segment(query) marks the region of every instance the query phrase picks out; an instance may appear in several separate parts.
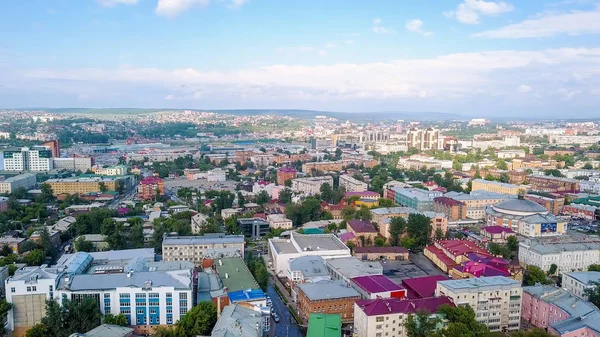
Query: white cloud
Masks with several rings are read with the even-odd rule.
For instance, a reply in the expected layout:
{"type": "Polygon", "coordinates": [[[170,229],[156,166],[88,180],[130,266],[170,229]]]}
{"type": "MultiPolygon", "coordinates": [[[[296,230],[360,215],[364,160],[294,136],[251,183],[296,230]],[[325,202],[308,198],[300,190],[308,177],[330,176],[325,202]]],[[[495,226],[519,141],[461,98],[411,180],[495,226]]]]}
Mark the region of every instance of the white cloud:
{"type": "Polygon", "coordinates": [[[328,48],[333,48],[337,47],[337,44],[332,42],[325,44],[325,47],[328,48]]]}
{"type": "Polygon", "coordinates": [[[344,43],[348,45],[351,45],[355,43],[355,41],[350,39],[349,40],[345,40],[344,43]]]}
{"type": "Polygon", "coordinates": [[[422,21],[418,19],[414,19],[406,22],[405,27],[408,31],[420,34],[425,36],[429,36],[433,34],[433,33],[425,31],[422,30],[423,25],[422,21]]]}
{"type": "Polygon", "coordinates": [[[165,95],[164,100],[173,100],[177,98],[172,94],[170,94],[166,96],[165,95]]]}
{"type": "Polygon", "coordinates": [[[138,3],[140,1],[138,0],[97,0],[98,3],[103,6],[109,7],[113,7],[120,4],[129,5],[133,5],[138,3]]]}
{"type": "Polygon", "coordinates": [[[167,17],[172,18],[188,10],[193,7],[198,6],[205,6],[209,4],[210,0],[158,0],[158,3],[155,12],[158,15],[167,17]]]}
{"type": "Polygon", "coordinates": [[[562,34],[574,35],[587,34],[600,34],[600,5],[591,11],[574,11],[567,13],[552,14],[533,19],[529,19],[518,23],[509,25],[498,29],[481,32],[474,35],[475,37],[512,39],[519,38],[526,38],[547,37],[562,34]]]}
{"type": "MultiPolygon", "coordinates": [[[[495,51],[452,54],[426,59],[403,59],[386,62],[305,66],[299,65],[277,65],[229,71],[202,71],[191,68],[174,69],[141,68],[126,66],[112,70],[97,69],[49,70],[30,71],[24,75],[33,83],[56,80],[56,86],[77,83],[78,90],[97,91],[98,87],[123,87],[137,90],[143,86],[149,86],[155,91],[179,101],[194,100],[199,96],[229,100],[249,97],[263,102],[301,100],[324,102],[364,100],[425,99],[429,102],[447,102],[459,99],[474,99],[478,97],[487,97],[494,100],[495,105],[509,104],[511,97],[530,87],[540,94],[549,93],[544,98],[545,103],[577,97],[578,104],[585,95],[590,95],[590,88],[600,88],[600,48],[567,48],[538,51],[495,51]]],[[[312,49],[313,53],[319,53],[319,49],[312,49]]]]}
{"type": "Polygon", "coordinates": [[[90,96],[86,94],[82,94],[78,95],[77,99],[80,100],[86,100],[90,98],[90,96]]]}
{"type": "Polygon", "coordinates": [[[524,84],[522,84],[516,89],[520,92],[523,93],[527,93],[532,91],[532,87],[529,86],[524,84]]]}
{"type": "Polygon", "coordinates": [[[382,25],[382,20],[379,18],[374,18],[373,21],[372,31],[378,34],[388,34],[392,31],[382,25]]]}
{"type": "Polygon", "coordinates": [[[443,15],[449,18],[454,18],[458,21],[465,24],[480,24],[480,16],[493,16],[509,12],[515,9],[512,5],[503,1],[466,0],[465,0],[457,6],[456,10],[443,12],[443,15]]]}
{"type": "Polygon", "coordinates": [[[320,56],[326,56],[329,54],[324,50],[320,50],[316,53],[320,56]]]}
{"type": "Polygon", "coordinates": [[[251,0],[230,0],[229,7],[234,8],[239,8],[251,0]]]}

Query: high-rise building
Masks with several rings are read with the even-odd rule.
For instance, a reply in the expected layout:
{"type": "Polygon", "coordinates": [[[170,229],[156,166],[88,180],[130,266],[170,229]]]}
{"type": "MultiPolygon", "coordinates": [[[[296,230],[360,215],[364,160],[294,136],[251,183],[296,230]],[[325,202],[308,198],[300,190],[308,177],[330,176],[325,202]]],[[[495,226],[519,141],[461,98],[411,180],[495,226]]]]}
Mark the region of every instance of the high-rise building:
{"type": "Polygon", "coordinates": [[[42,146],[49,147],[52,152],[52,157],[60,157],[60,144],[58,140],[52,140],[42,143],[42,146]]]}
{"type": "Polygon", "coordinates": [[[411,128],[407,133],[406,141],[408,148],[416,148],[421,151],[428,150],[435,150],[440,149],[439,141],[440,139],[440,133],[438,129],[431,128],[423,129],[415,128],[411,128]]]}
{"type": "Polygon", "coordinates": [[[40,171],[38,172],[53,170],[53,158],[52,151],[49,147],[41,146],[36,146],[30,148],[24,147],[19,149],[17,148],[4,150],[2,155],[3,161],[3,169],[7,171],[40,171]]]}

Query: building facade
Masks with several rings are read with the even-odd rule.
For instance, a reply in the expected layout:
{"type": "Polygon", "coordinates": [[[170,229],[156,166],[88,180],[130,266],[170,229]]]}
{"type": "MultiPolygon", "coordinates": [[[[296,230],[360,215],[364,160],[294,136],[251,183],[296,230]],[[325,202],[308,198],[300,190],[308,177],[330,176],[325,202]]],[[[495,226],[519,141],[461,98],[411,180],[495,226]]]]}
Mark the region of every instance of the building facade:
{"type": "Polygon", "coordinates": [[[37,182],[36,174],[32,173],[25,173],[15,176],[11,177],[4,180],[0,181],[0,193],[5,194],[9,194],[18,189],[22,188],[29,189],[35,186],[37,182]]]}
{"type": "Polygon", "coordinates": [[[287,180],[292,180],[297,178],[297,171],[292,168],[284,167],[277,170],[277,184],[283,186],[287,180]]]}
{"type": "Polygon", "coordinates": [[[162,179],[158,177],[147,177],[139,182],[138,189],[138,199],[153,199],[159,196],[163,196],[165,192],[164,191],[164,183],[162,179]]]}
{"type": "Polygon", "coordinates": [[[519,251],[518,255],[520,264],[524,266],[531,265],[537,266],[544,271],[548,271],[553,263],[558,266],[557,272],[561,274],[564,273],[578,271],[585,271],[591,264],[597,264],[600,259],[600,240],[592,238],[578,238],[567,236],[551,240],[535,238],[525,240],[519,243],[519,251]]]}
{"type": "Polygon", "coordinates": [[[443,197],[437,197],[433,199],[433,211],[436,212],[445,214],[449,221],[455,221],[462,220],[466,219],[467,215],[467,207],[465,203],[451,198],[442,196],[443,197]]]}
{"type": "Polygon", "coordinates": [[[368,185],[364,182],[356,179],[349,175],[341,175],[339,178],[339,185],[344,187],[346,192],[363,192],[367,190],[368,185]]]}
{"type": "Polygon", "coordinates": [[[472,186],[471,190],[474,191],[482,191],[480,190],[491,192],[510,195],[516,196],[523,191],[522,187],[517,185],[504,183],[493,181],[489,181],[481,179],[473,179],[472,182],[472,186]]]}
{"type": "Polygon", "coordinates": [[[344,282],[334,281],[323,281],[315,283],[298,284],[298,305],[299,315],[307,320],[311,313],[338,314],[341,316],[343,322],[351,322],[354,318],[354,305],[355,301],[360,300],[360,294],[351,287],[347,286],[344,282]]]}
{"type": "Polygon", "coordinates": [[[322,176],[318,177],[302,178],[292,179],[292,190],[299,192],[301,192],[305,194],[312,195],[320,194],[320,189],[322,185],[326,183],[333,187],[333,177],[329,176],[322,176]]]}
{"type": "Polygon", "coordinates": [[[81,195],[93,192],[101,192],[102,183],[108,191],[116,191],[118,187],[117,184],[117,179],[104,177],[77,177],[73,178],[48,179],[45,183],[51,185],[54,195],[67,194],[81,194],[81,195]]]}
{"type": "Polygon", "coordinates": [[[162,245],[163,261],[186,261],[191,262],[197,265],[201,265],[203,258],[214,258],[221,255],[232,256],[244,256],[244,237],[240,235],[226,235],[218,233],[206,234],[202,236],[166,236],[163,240],[162,245]]]}

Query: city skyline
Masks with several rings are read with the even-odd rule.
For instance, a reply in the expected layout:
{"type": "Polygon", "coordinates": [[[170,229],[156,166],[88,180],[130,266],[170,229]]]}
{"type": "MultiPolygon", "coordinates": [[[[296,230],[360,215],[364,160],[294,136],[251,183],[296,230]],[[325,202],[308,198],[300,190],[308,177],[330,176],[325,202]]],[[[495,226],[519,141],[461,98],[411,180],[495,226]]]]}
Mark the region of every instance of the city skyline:
{"type": "Polygon", "coordinates": [[[120,107],[214,109],[303,109],[356,112],[373,111],[432,111],[482,117],[512,116],[593,117],[600,97],[600,51],[597,36],[600,31],[600,7],[592,1],[550,1],[523,4],[515,1],[444,0],[433,6],[412,2],[380,3],[330,1],[323,3],[313,1],[298,3],[252,0],[87,0],[79,1],[4,3],[0,12],[0,30],[7,34],[0,44],[0,97],[3,107],[120,107]]]}

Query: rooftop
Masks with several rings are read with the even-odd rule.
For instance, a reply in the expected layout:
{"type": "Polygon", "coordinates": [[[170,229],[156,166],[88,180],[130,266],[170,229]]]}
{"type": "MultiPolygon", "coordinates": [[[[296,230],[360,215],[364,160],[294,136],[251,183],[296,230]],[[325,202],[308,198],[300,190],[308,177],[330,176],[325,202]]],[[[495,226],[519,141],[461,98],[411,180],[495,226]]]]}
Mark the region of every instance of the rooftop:
{"type": "Polygon", "coordinates": [[[377,233],[376,229],[370,222],[362,220],[354,219],[347,221],[347,225],[351,227],[356,233],[377,233]]]}
{"type": "Polygon", "coordinates": [[[555,330],[562,335],[567,334],[572,332],[586,327],[592,330],[597,333],[600,333],[600,311],[594,311],[588,315],[577,317],[572,317],[568,319],[552,324],[551,327],[555,330]]]}
{"type": "Polygon", "coordinates": [[[405,290],[403,286],[397,284],[387,277],[383,275],[366,275],[368,276],[363,276],[352,278],[352,281],[362,289],[371,294],[376,293],[396,291],[405,290]]]}
{"type": "Polygon", "coordinates": [[[448,297],[437,297],[435,298],[411,299],[410,300],[393,298],[383,299],[360,300],[356,302],[356,306],[368,316],[377,316],[395,314],[404,314],[421,312],[423,311],[431,313],[436,313],[439,307],[446,304],[451,306],[455,306],[448,297]]]}
{"type": "Polygon", "coordinates": [[[520,245],[529,246],[529,250],[542,255],[559,253],[565,251],[577,251],[600,250],[600,240],[589,238],[578,238],[571,236],[565,236],[561,237],[556,237],[549,240],[539,239],[527,239],[520,245]]]}
{"type": "Polygon", "coordinates": [[[371,246],[369,247],[356,247],[354,248],[354,252],[358,254],[367,254],[371,253],[380,254],[392,253],[399,254],[403,254],[408,253],[408,249],[404,248],[405,247],[391,246],[385,246],[381,247],[375,246],[371,246]]]}
{"type": "Polygon", "coordinates": [[[502,211],[502,210],[511,211],[533,213],[547,213],[548,211],[546,208],[537,203],[533,201],[519,198],[515,199],[510,199],[502,202],[493,206],[494,209],[502,211]]]}
{"type": "Polygon", "coordinates": [[[447,197],[441,196],[443,197],[437,197],[433,199],[435,203],[437,203],[442,204],[446,206],[460,206],[465,205],[464,203],[458,200],[452,199],[454,198],[447,197]]]}
{"type": "Polygon", "coordinates": [[[585,271],[583,272],[575,272],[567,273],[565,274],[569,276],[582,283],[586,285],[591,285],[595,282],[596,283],[600,283],[600,272],[594,271],[585,271]]]}
{"type": "Polygon", "coordinates": [[[389,207],[385,208],[381,208],[371,209],[371,213],[378,215],[387,215],[406,214],[419,213],[416,209],[408,207],[389,207]]]}
{"type": "Polygon", "coordinates": [[[465,289],[478,289],[483,287],[487,287],[508,286],[520,287],[521,283],[507,277],[501,276],[493,276],[491,277],[469,278],[468,279],[454,280],[439,281],[438,284],[450,289],[458,290],[465,289]]]}
{"type": "Polygon", "coordinates": [[[306,283],[297,285],[300,290],[305,294],[308,299],[312,301],[323,300],[329,300],[347,298],[354,298],[352,297],[360,298],[360,294],[350,286],[344,282],[327,280],[314,283],[306,283]]]}
{"type": "Polygon", "coordinates": [[[428,298],[434,296],[438,281],[443,281],[448,280],[448,277],[441,275],[436,275],[432,276],[428,276],[415,278],[406,279],[402,280],[402,284],[407,290],[407,295],[411,296],[411,295],[415,298],[428,298]]]}
{"type": "Polygon", "coordinates": [[[553,304],[560,308],[571,316],[574,317],[582,316],[598,310],[593,304],[575,296],[565,290],[555,286],[549,285],[537,285],[533,286],[523,287],[523,291],[545,302],[553,304]]]}
{"type": "Polygon", "coordinates": [[[325,314],[311,313],[309,318],[307,334],[307,337],[339,337],[342,335],[341,324],[341,314],[325,314]]]}
{"type": "Polygon", "coordinates": [[[300,257],[293,260],[289,263],[289,269],[292,271],[301,271],[305,278],[307,277],[324,276],[329,275],[326,266],[325,260],[319,256],[310,255],[300,257]]]}
{"type": "Polygon", "coordinates": [[[261,334],[263,332],[257,330],[262,326],[262,320],[263,320],[261,312],[249,305],[239,303],[241,304],[232,304],[225,306],[218,319],[210,335],[213,337],[230,337],[234,336],[243,337],[255,337],[261,334]]]}
{"type": "Polygon", "coordinates": [[[499,226],[485,226],[487,227],[483,227],[482,230],[492,234],[509,233],[514,233],[514,231],[510,228],[499,226]]]}
{"type": "Polygon", "coordinates": [[[133,332],[133,328],[125,327],[116,325],[108,324],[103,324],[83,334],[79,333],[72,334],[71,336],[84,337],[122,337],[129,336],[133,332]]]}
{"type": "Polygon", "coordinates": [[[499,182],[497,181],[490,181],[482,179],[474,179],[473,182],[478,182],[476,183],[484,184],[495,185],[507,188],[518,188],[519,186],[517,185],[499,182]]]}
{"type": "Polygon", "coordinates": [[[342,257],[340,258],[327,259],[326,261],[328,268],[335,270],[349,279],[361,276],[370,275],[383,275],[383,268],[381,264],[377,262],[364,262],[357,259],[353,257],[342,257]]]}
{"type": "Polygon", "coordinates": [[[227,235],[219,233],[212,233],[210,234],[206,234],[202,236],[168,236],[163,239],[163,245],[195,245],[220,244],[244,244],[244,235],[227,235]]]}
{"type": "Polygon", "coordinates": [[[258,285],[244,262],[241,258],[224,258],[214,262],[218,272],[218,273],[222,280],[224,287],[228,288],[227,292],[233,292],[241,290],[254,289],[259,289],[258,285]]]}
{"type": "Polygon", "coordinates": [[[74,275],[68,279],[62,278],[59,283],[58,288],[65,288],[74,291],[99,290],[107,290],[125,287],[131,287],[144,288],[148,286],[155,287],[172,287],[176,289],[190,289],[192,280],[191,270],[181,270],[168,272],[156,271],[139,272],[127,273],[103,274],[88,275],[90,274],[74,275]]]}

